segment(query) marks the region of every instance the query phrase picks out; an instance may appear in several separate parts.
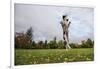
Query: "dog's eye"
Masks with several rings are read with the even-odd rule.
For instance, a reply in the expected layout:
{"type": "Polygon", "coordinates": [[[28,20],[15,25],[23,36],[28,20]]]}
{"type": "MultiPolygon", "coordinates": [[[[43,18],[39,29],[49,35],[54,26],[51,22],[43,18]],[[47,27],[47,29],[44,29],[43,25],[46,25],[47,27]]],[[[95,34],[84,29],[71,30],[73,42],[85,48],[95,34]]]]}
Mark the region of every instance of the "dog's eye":
{"type": "Polygon", "coordinates": [[[68,21],[68,19],[65,20],[68,21]]]}

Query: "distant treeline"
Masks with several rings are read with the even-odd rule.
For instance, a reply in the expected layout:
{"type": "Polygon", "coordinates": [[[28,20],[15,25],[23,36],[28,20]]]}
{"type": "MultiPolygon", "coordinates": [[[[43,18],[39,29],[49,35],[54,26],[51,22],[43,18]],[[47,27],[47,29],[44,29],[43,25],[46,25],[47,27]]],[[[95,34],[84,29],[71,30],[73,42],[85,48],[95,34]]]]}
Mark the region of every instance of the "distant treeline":
{"type": "MultiPolygon", "coordinates": [[[[15,48],[28,49],[65,49],[64,42],[65,41],[61,40],[57,41],[55,36],[53,39],[54,40],[49,41],[45,40],[45,42],[41,41],[40,41],[36,43],[33,39],[34,35],[33,37],[33,30],[31,26],[27,31],[26,33],[17,33],[16,31],[15,36],[15,48]]],[[[94,41],[92,41],[92,40],[88,38],[89,39],[81,41],[81,43],[70,43],[71,48],[93,48],[94,46],[94,41]]]]}

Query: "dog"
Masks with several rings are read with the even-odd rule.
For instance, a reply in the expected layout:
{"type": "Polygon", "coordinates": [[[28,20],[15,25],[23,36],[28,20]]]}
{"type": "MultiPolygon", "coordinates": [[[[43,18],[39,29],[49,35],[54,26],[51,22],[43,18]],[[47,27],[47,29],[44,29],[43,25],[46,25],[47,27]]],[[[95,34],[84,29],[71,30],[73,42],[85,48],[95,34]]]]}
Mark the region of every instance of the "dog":
{"type": "Polygon", "coordinates": [[[69,45],[69,38],[68,34],[69,30],[68,30],[71,23],[69,20],[67,15],[63,15],[62,17],[63,21],[60,22],[63,30],[63,36],[64,44],[66,47],[66,49],[70,49],[71,47],[69,45]]]}

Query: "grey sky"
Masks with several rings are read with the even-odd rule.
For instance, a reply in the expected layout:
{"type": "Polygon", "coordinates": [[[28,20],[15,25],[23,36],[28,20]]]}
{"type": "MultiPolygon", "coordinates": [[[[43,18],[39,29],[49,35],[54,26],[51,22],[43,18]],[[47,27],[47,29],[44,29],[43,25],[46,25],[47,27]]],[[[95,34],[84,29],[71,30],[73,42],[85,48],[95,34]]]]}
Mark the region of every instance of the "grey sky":
{"type": "Polygon", "coordinates": [[[94,33],[93,35],[94,27],[93,25],[94,21],[94,17],[93,19],[94,14],[92,13],[94,13],[94,9],[93,8],[79,7],[69,7],[51,6],[36,5],[28,4],[15,4],[14,10],[14,14],[15,20],[14,19],[15,25],[15,32],[26,32],[27,29],[31,27],[33,28],[34,34],[34,39],[35,41],[44,40],[42,41],[47,40],[52,40],[56,35],[57,39],[57,40],[61,40],[63,39],[62,36],[62,28],[60,24],[60,22],[62,19],[62,15],[66,14],[68,15],[71,22],[71,24],[69,30],[70,31],[69,34],[70,42],[78,42],[82,40],[84,40],[88,38],[94,39],[94,33]]]}

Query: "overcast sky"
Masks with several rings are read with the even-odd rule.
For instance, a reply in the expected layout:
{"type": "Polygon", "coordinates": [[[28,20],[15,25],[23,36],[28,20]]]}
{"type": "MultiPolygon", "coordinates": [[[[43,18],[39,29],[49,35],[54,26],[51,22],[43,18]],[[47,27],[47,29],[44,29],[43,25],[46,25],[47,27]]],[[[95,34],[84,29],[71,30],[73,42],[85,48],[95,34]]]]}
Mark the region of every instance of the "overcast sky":
{"type": "Polygon", "coordinates": [[[34,39],[35,41],[44,40],[42,41],[47,40],[52,40],[56,35],[58,41],[59,40],[63,40],[63,33],[62,28],[60,22],[62,19],[62,15],[66,15],[67,14],[71,23],[69,30],[69,36],[70,42],[80,42],[82,40],[86,40],[84,39],[91,38],[93,41],[94,37],[94,33],[93,35],[94,27],[94,17],[93,19],[94,15],[94,10],[93,8],[79,7],[71,7],[65,6],[67,7],[53,6],[46,6],[40,5],[24,4],[15,4],[14,11],[14,18],[15,28],[15,32],[26,32],[27,29],[31,27],[33,28],[34,34],[34,39]]]}

